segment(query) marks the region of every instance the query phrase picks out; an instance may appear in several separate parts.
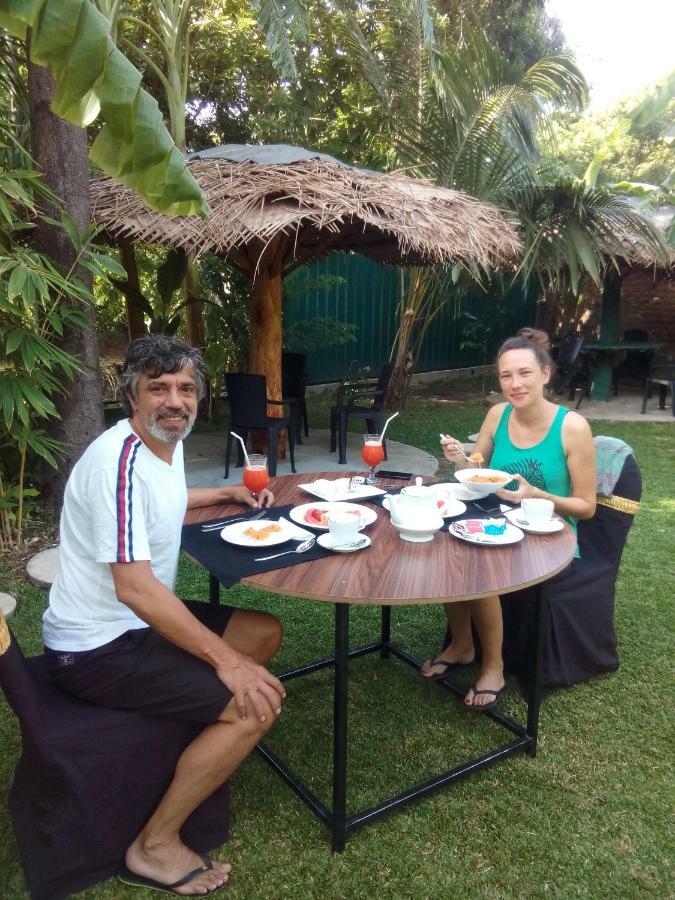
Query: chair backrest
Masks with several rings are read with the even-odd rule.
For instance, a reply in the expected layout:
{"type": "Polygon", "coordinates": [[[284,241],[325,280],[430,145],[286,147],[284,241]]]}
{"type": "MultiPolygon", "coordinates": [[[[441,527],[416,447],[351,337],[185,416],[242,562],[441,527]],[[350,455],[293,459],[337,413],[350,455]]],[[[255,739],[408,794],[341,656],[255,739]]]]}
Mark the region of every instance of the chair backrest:
{"type": "Polygon", "coordinates": [[[234,428],[244,426],[264,428],[267,416],[267,395],[266,380],[265,375],[234,373],[225,373],[225,380],[226,388],[231,414],[231,424],[234,428]]]}
{"type": "MultiPolygon", "coordinates": [[[[619,564],[628,534],[632,525],[642,492],[642,482],[639,468],[630,447],[624,444],[623,463],[610,497],[599,494],[595,516],[589,520],[579,521],[578,526],[579,553],[583,559],[595,559],[619,564]]],[[[605,460],[598,458],[598,473],[606,470],[605,460]]],[[[595,439],[596,446],[606,439],[599,437],[595,439]]]]}
{"type": "Polygon", "coordinates": [[[284,352],[282,355],[282,395],[285,397],[300,397],[304,384],[305,376],[306,354],[298,353],[284,352]]]}
{"type": "Polygon", "coordinates": [[[627,341],[645,342],[649,342],[649,336],[646,330],[638,328],[631,329],[626,329],[623,333],[623,339],[627,341]]]}
{"type": "Polygon", "coordinates": [[[375,395],[373,399],[372,412],[381,412],[384,407],[387,392],[393,371],[393,364],[387,364],[380,370],[375,387],[375,395]]]}
{"type": "Polygon", "coordinates": [[[582,333],[578,332],[570,332],[564,336],[561,342],[559,350],[555,360],[557,369],[563,372],[570,368],[576,361],[584,342],[584,337],[582,333]]]}

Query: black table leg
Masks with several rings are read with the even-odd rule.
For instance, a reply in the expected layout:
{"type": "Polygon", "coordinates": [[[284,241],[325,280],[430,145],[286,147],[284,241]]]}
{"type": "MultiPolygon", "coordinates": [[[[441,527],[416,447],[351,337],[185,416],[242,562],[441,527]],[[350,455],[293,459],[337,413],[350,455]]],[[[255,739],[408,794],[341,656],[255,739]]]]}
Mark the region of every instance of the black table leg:
{"type": "Polygon", "coordinates": [[[542,701],[541,667],[545,634],[545,625],[548,619],[548,602],[546,585],[540,584],[536,586],[534,608],[534,642],[528,701],[527,733],[531,739],[531,744],[528,752],[531,757],[536,757],[540,706],[542,701]]]}
{"type": "Polygon", "coordinates": [[[216,578],[211,574],[209,574],[209,600],[210,604],[218,606],[220,602],[220,584],[217,578],[216,578]]]}
{"type": "Polygon", "coordinates": [[[388,645],[390,641],[391,619],[391,606],[381,606],[381,640],[382,646],[380,650],[380,656],[384,659],[389,658],[389,652],[388,645]]]}
{"type": "Polygon", "coordinates": [[[341,852],[345,849],[346,837],[347,752],[347,721],[348,675],[349,619],[349,605],[345,603],[335,603],[335,651],[334,674],[334,740],[333,763],[333,804],[332,829],[332,851],[341,852]]]}

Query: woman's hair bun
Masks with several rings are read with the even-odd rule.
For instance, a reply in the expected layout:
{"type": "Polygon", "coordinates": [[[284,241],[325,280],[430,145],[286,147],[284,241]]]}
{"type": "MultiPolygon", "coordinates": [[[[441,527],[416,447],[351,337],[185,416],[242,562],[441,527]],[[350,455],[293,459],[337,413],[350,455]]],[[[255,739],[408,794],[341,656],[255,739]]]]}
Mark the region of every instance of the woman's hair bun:
{"type": "Polygon", "coordinates": [[[537,359],[541,367],[547,366],[553,369],[553,362],[550,355],[551,346],[547,332],[529,327],[524,327],[519,330],[516,336],[507,339],[502,345],[497,354],[497,361],[505,353],[512,350],[525,349],[532,351],[537,359]]]}
{"type": "Polygon", "coordinates": [[[531,341],[536,344],[544,350],[548,352],[552,348],[548,334],[542,330],[537,329],[530,327],[523,327],[517,333],[517,335],[531,341]]]}

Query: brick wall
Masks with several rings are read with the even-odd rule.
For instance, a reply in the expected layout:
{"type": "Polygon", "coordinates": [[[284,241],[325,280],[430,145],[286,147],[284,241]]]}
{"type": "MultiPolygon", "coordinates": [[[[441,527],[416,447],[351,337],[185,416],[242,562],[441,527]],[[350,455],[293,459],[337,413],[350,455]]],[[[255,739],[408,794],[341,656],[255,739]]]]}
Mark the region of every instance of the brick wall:
{"type": "MultiPolygon", "coordinates": [[[[658,354],[659,358],[675,360],[675,278],[645,269],[634,269],[623,275],[621,291],[621,310],[619,336],[626,330],[638,328],[647,331],[649,340],[662,342],[666,345],[658,354]]],[[[584,292],[583,301],[576,312],[576,322],[586,335],[589,341],[597,339],[600,308],[600,292],[593,284],[589,284],[584,292]]],[[[559,322],[561,310],[555,310],[549,327],[552,332],[569,330],[571,323],[565,314],[566,322],[559,322]]]]}

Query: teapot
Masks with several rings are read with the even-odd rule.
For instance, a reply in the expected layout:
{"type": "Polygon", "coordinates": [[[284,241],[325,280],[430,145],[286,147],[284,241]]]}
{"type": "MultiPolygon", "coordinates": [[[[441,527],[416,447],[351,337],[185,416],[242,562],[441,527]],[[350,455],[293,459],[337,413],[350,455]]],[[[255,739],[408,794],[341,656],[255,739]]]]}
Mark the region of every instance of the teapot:
{"type": "Polygon", "coordinates": [[[422,477],[417,477],[415,485],[403,488],[399,495],[386,495],[392,523],[399,531],[402,539],[413,542],[423,542],[432,540],[434,534],[443,526],[443,520],[438,509],[436,495],[432,489],[422,485],[422,477]]]}

